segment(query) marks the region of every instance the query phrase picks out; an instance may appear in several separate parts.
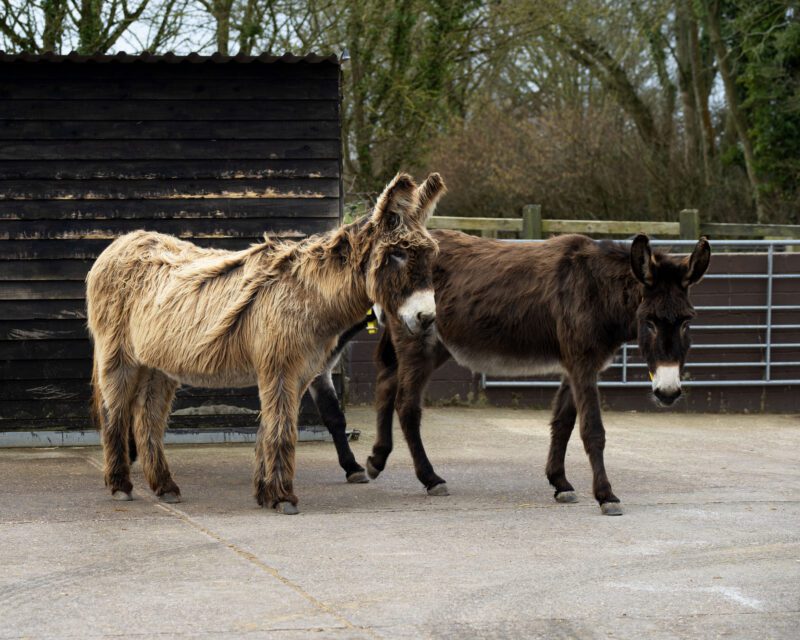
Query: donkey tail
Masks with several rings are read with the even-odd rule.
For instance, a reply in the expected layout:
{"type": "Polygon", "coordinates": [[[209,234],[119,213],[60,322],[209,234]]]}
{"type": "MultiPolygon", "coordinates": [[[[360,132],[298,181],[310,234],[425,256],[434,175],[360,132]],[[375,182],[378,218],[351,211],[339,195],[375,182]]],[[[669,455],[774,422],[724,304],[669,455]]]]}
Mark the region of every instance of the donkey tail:
{"type": "Polygon", "coordinates": [[[92,394],[90,408],[90,420],[92,425],[96,430],[101,431],[104,427],[104,416],[102,395],[99,388],[99,380],[97,360],[96,357],[93,361],[92,375],[91,380],[92,394]]]}
{"type": "MultiPolygon", "coordinates": [[[[90,420],[93,427],[102,433],[105,426],[105,414],[103,404],[103,400],[99,385],[99,378],[97,360],[94,358],[93,363],[91,383],[92,389],[92,397],[90,407],[90,420]]],[[[131,463],[136,461],[138,454],[133,429],[128,433],[129,457],[131,463]]]]}

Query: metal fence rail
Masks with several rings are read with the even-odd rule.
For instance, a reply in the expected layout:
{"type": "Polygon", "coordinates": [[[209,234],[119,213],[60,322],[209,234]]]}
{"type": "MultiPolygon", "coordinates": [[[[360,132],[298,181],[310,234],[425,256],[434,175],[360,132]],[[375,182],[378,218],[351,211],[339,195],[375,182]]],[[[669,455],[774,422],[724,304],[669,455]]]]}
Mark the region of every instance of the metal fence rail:
{"type": "MultiPolygon", "coordinates": [[[[800,273],[774,273],[775,255],[784,255],[784,249],[791,247],[796,251],[800,246],[800,240],[714,240],[711,245],[716,254],[742,252],[766,255],[766,271],[758,273],[710,273],[704,277],[709,280],[766,280],[766,294],[764,304],[750,305],[700,305],[695,307],[701,321],[703,312],[718,312],[734,314],[741,311],[764,312],[766,317],[763,323],[738,324],[734,323],[712,324],[692,324],[692,330],[699,332],[720,332],[756,330],[764,331],[764,342],[693,343],[686,364],[684,386],[711,387],[800,385],[800,378],[780,378],[780,370],[787,367],[800,367],[800,342],[783,342],[773,341],[774,334],[782,330],[800,330],[800,323],[774,323],[775,313],[800,311],[800,304],[778,305],[773,304],[775,282],[779,280],[800,280],[800,273]],[[746,350],[761,350],[760,360],[694,361],[691,354],[701,352],[714,352],[721,350],[729,351],[746,350]],[[726,380],[705,379],[695,374],[699,369],[758,369],[762,372],[759,377],[744,376],[726,380]],[[776,353],[786,354],[793,359],[775,360],[776,353]]],[[[600,377],[599,387],[650,387],[652,383],[646,380],[647,363],[633,361],[633,355],[639,351],[636,343],[630,342],[623,345],[611,366],[606,371],[616,373],[620,379],[610,380],[600,377]],[[631,372],[645,374],[631,379],[631,372]]],[[[529,379],[507,379],[489,378],[483,373],[480,384],[484,388],[520,388],[559,387],[560,381],[553,378],[529,379]]],[[[653,246],[682,248],[695,246],[695,240],[650,240],[653,246]]],[[[509,242],[542,242],[526,240],[509,240],[509,242]]]]}

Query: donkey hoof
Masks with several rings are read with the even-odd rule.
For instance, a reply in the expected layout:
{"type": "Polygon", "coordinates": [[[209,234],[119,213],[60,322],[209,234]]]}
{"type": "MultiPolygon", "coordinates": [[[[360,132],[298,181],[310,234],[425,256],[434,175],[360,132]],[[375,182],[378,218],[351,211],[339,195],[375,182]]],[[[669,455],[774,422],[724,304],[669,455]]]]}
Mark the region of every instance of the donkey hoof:
{"type": "Polygon", "coordinates": [[[445,482],[443,482],[428,489],[427,490],[428,495],[433,496],[450,496],[447,486],[445,482]]]}
{"type": "Polygon", "coordinates": [[[360,471],[357,471],[347,475],[347,482],[353,484],[366,483],[370,482],[368,477],[364,470],[360,471]]]}
{"type": "Polygon", "coordinates": [[[130,501],[133,499],[131,493],[126,492],[121,490],[117,490],[112,492],[112,499],[116,501],[130,501]]]}
{"type": "Polygon", "coordinates": [[[600,505],[601,511],[603,515],[614,516],[618,516],[623,515],[623,510],[620,503],[616,502],[607,502],[600,505]]]}
{"type": "Polygon", "coordinates": [[[374,480],[380,475],[381,471],[374,467],[371,461],[367,460],[366,466],[366,470],[369,477],[374,480]]]}
{"type": "Polygon", "coordinates": [[[158,496],[159,500],[164,503],[171,504],[181,503],[181,498],[180,494],[173,492],[167,492],[158,496]]]}
{"type": "Polygon", "coordinates": [[[290,502],[286,501],[276,503],[275,507],[274,507],[276,511],[285,515],[294,515],[299,513],[298,507],[290,502]]]}
{"type": "MultiPolygon", "coordinates": [[[[560,503],[578,503],[578,497],[574,491],[563,491],[555,493],[555,500],[560,503]]],[[[611,502],[606,504],[612,504],[611,502]]]]}

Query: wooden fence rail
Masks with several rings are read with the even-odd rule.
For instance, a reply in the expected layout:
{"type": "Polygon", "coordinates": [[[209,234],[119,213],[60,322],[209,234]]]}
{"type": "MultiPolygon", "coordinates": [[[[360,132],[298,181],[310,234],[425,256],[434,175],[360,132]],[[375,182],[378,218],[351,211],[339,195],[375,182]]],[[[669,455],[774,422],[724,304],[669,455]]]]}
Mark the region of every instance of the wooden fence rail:
{"type": "Polygon", "coordinates": [[[702,234],[712,238],[739,237],[762,237],[800,238],[800,225],[743,224],[733,223],[703,223],[698,210],[689,209],[679,212],[679,222],[576,220],[542,219],[541,205],[526,205],[523,209],[521,218],[457,217],[435,216],[428,223],[429,228],[479,231],[483,237],[497,237],[498,232],[510,232],[523,239],[541,239],[550,234],[575,233],[622,236],[631,235],[641,232],[660,237],[671,236],[687,239],[696,239],[702,234]]]}

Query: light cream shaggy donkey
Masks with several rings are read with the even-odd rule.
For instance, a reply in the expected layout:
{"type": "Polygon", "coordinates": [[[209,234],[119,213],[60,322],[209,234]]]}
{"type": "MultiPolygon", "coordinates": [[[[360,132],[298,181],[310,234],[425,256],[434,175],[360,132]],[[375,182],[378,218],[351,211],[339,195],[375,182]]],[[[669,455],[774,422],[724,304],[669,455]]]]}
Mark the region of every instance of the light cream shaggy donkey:
{"type": "MultiPolygon", "coordinates": [[[[87,277],[88,324],[94,343],[94,411],[100,425],[105,458],[105,481],[115,499],[130,500],[132,489],[128,445],[132,431],[148,483],[162,501],[180,502],[180,491],[171,476],[161,441],[178,384],[218,387],[258,385],[261,408],[254,477],[255,497],[260,505],[274,507],[284,513],[298,513],[293,485],[299,402],[310,381],[325,367],[341,333],[360,319],[375,302],[412,332],[429,331],[435,312],[431,281],[431,264],[438,247],[424,227],[425,213],[419,206],[419,194],[411,177],[400,173],[386,186],[371,215],[332,231],[297,242],[265,241],[238,252],[202,248],[168,235],[140,230],[118,238],[100,255],[87,277]]],[[[433,203],[445,189],[438,174],[430,175],[424,186],[433,203]]]]}

